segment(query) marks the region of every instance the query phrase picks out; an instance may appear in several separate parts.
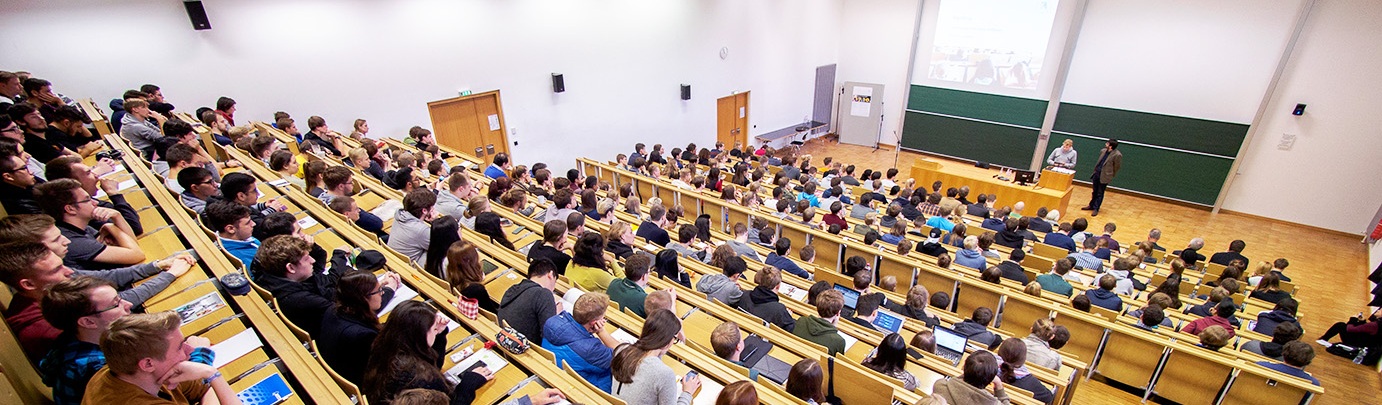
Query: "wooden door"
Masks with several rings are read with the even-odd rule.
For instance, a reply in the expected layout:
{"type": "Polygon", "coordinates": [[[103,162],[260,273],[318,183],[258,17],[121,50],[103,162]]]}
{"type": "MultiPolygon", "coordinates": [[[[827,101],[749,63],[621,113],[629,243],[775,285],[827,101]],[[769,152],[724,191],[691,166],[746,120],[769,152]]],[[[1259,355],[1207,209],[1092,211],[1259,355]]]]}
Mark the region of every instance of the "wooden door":
{"type": "Polygon", "coordinates": [[[733,147],[736,141],[747,145],[748,117],[748,91],[717,99],[717,141],[724,143],[728,147],[733,147]]]}
{"type": "Polygon", "coordinates": [[[440,145],[451,147],[488,161],[497,153],[509,153],[506,131],[499,94],[498,90],[472,95],[430,102],[428,106],[435,137],[440,145]]]}

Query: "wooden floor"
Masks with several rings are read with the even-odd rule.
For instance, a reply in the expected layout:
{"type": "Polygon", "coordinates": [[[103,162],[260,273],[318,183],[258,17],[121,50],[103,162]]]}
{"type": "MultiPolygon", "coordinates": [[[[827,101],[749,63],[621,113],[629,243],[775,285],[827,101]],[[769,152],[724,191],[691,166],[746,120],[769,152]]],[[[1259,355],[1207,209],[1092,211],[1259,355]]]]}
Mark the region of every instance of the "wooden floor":
{"type": "MultiPolygon", "coordinates": [[[[1349,236],[1305,226],[1231,213],[1211,214],[1208,209],[1162,201],[1109,190],[1099,216],[1090,219],[1091,230],[1100,229],[1108,220],[1117,224],[1118,230],[1114,235],[1119,242],[1129,243],[1145,239],[1147,231],[1154,227],[1162,229],[1161,245],[1173,250],[1185,247],[1190,238],[1202,237],[1206,240],[1205,255],[1226,250],[1230,240],[1241,239],[1247,243],[1244,255],[1256,262],[1284,257],[1292,262],[1287,272],[1302,290],[1298,295],[1305,333],[1303,339],[1315,346],[1318,353],[1314,363],[1306,369],[1322,382],[1327,393],[1312,404],[1335,404],[1382,403],[1382,377],[1372,369],[1352,364],[1349,360],[1325,353],[1323,348],[1313,343],[1331,324],[1363,311],[1369,299],[1366,246],[1360,243],[1361,236],[1349,236]]],[[[813,156],[812,162],[817,164],[826,156],[858,166],[858,174],[866,168],[889,168],[894,160],[894,151],[817,140],[806,144],[802,151],[813,156]]],[[[1140,402],[1141,394],[1128,392],[1100,382],[1093,381],[1078,388],[1074,402],[1080,404],[1115,404],[1140,402]]],[[[1092,194],[1089,187],[1076,185],[1070,204],[1073,210],[1086,204],[1092,194]]],[[[897,166],[904,174],[922,154],[902,151],[897,166]]],[[[1063,222],[1089,213],[1075,210],[1074,214],[1064,213],[1063,222]]],[[[1037,207],[1027,207],[1027,211],[1035,212],[1037,207]]]]}

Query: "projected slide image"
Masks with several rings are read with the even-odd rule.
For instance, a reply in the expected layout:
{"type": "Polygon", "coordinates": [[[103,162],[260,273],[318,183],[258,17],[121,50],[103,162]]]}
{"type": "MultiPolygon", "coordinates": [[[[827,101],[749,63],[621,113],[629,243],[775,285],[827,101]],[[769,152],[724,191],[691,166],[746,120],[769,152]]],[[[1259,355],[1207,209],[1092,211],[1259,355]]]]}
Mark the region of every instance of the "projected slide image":
{"type": "Polygon", "coordinates": [[[1057,7],[1057,0],[950,0],[941,2],[927,77],[936,80],[1019,89],[1037,89],[1057,7]]]}

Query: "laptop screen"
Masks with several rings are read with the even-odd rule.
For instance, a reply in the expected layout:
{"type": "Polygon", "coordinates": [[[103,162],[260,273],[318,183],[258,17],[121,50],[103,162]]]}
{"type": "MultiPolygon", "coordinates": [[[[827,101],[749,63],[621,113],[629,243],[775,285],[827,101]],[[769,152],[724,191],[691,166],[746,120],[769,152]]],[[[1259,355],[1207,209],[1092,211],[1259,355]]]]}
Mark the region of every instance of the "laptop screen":
{"type": "Polygon", "coordinates": [[[898,333],[903,325],[903,319],[898,315],[885,310],[879,309],[876,317],[872,323],[876,326],[885,329],[893,333],[898,333]]]}
{"type": "Polygon", "coordinates": [[[963,354],[967,340],[964,336],[958,334],[952,330],[941,326],[938,326],[933,329],[933,333],[937,346],[946,348],[963,354]]]}
{"type": "Polygon", "coordinates": [[[833,288],[838,291],[843,295],[844,301],[844,307],[850,309],[855,309],[859,295],[858,291],[852,289],[836,283],[833,288]]]}

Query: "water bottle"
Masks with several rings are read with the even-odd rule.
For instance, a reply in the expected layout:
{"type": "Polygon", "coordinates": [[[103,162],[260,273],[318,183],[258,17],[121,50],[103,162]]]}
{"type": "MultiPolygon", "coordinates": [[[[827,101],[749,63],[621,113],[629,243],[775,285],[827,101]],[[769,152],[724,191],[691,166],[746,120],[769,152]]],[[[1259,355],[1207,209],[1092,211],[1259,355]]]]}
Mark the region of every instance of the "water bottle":
{"type": "Polygon", "coordinates": [[[1367,348],[1361,348],[1356,356],[1352,360],[1354,364],[1362,364],[1364,359],[1367,354],[1367,348]]]}

